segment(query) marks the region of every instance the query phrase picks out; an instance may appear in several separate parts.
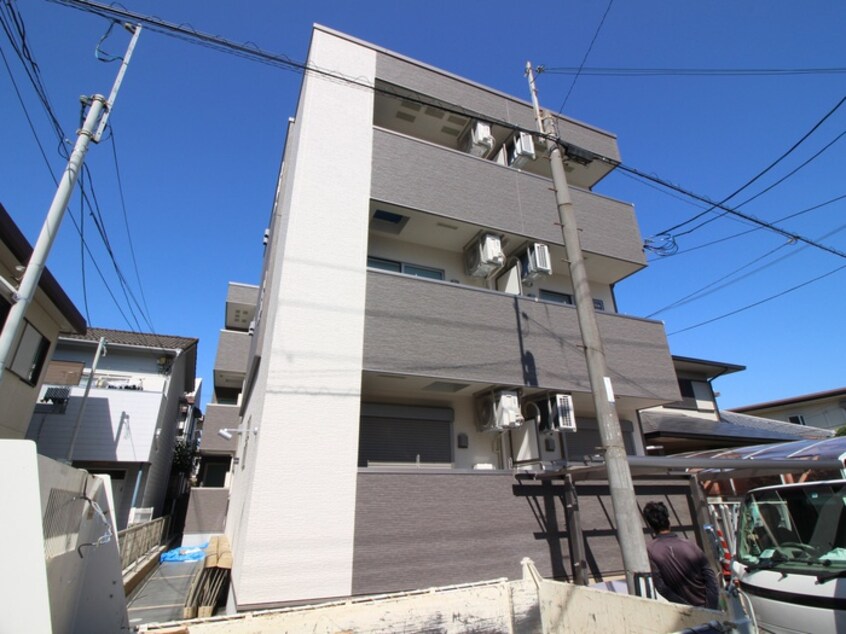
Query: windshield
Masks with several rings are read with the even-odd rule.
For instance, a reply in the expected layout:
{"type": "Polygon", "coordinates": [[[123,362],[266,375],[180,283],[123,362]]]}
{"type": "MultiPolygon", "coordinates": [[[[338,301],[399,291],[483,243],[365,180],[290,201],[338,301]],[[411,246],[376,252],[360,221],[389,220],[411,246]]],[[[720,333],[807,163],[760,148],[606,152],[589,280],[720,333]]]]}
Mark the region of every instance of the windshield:
{"type": "Polygon", "coordinates": [[[739,515],[737,541],[737,561],[757,569],[776,567],[781,571],[802,572],[818,575],[846,570],[846,482],[816,483],[806,486],[772,489],[749,493],[744,500],[739,515]]]}

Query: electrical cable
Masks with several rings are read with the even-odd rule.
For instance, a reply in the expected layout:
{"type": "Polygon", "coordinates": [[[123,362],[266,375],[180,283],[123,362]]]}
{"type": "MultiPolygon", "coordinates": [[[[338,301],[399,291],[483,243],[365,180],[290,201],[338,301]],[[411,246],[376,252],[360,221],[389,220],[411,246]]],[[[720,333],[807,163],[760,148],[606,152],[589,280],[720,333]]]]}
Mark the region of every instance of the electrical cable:
{"type": "MultiPolygon", "coordinates": [[[[296,62],[286,57],[269,54],[255,47],[250,47],[193,31],[155,19],[85,0],[49,0],[56,3],[87,11],[111,19],[116,16],[142,22],[153,30],[191,41],[197,40],[204,45],[265,63],[303,72],[319,74],[331,80],[339,81],[383,94],[428,105],[434,105],[446,111],[470,117],[517,131],[523,131],[552,141],[561,146],[568,157],[574,155],[583,160],[597,160],[644,180],[677,192],[697,201],[708,204],[711,210],[719,209],[759,227],[768,229],[791,240],[811,246],[846,259],[846,253],[810,239],[800,234],[789,232],[772,224],[728,206],[723,202],[716,202],[660,178],[628,166],[617,160],[594,153],[550,135],[539,134],[536,130],[523,129],[508,122],[499,121],[464,108],[456,108],[431,99],[425,100],[410,91],[396,92],[370,84],[357,78],[345,77],[339,73],[296,62]]],[[[791,148],[788,152],[738,190],[733,195],[750,185],[796,148],[791,148]]],[[[812,282],[810,281],[793,288],[798,288],[812,282]]],[[[750,306],[734,312],[746,310],[750,306]]]]}
{"type": "MultiPolygon", "coordinates": [[[[727,196],[717,203],[713,203],[711,207],[701,212],[686,220],[676,224],[669,228],[657,233],[658,236],[669,235],[675,230],[694,221],[717,208],[722,208],[721,206],[758,180],[793,152],[806,140],[831,116],[846,102],[846,96],[845,96],[818,121],[813,125],[811,129],[807,132],[787,150],[757,174],[727,196]]],[[[681,235],[686,235],[683,233],[676,236],[681,235]]]]}
{"type": "Polygon", "coordinates": [[[695,329],[740,313],[768,302],[788,294],[834,274],[846,268],[845,264],[817,277],[811,279],[787,289],[774,295],[769,296],[761,300],[732,311],[673,332],[667,333],[668,337],[695,329]]]}
{"type": "MultiPolygon", "coordinates": [[[[80,237],[82,278],[86,320],[90,323],[85,265],[85,252],[89,256],[115,305],[131,330],[136,331],[117,301],[85,240],[84,231],[84,207],[88,208],[114,267],[128,308],[137,327],[137,331],[142,330],[130,297],[154,335],[158,337],[149,317],[149,310],[142,309],[129,286],[112,250],[99,205],[88,165],[84,165],[80,177],[80,223],[69,214],[80,237]]],[[[60,153],[65,160],[70,156],[65,146],[67,139],[51,104],[37,64],[27,42],[24,22],[11,0],[4,0],[0,6],[0,24],[24,69],[59,141],[60,153]]],[[[26,117],[54,183],[58,186],[58,179],[52,172],[47,156],[39,139],[4,53],[0,50],[26,117]]],[[[114,26],[114,21],[99,42],[95,54],[100,61],[114,61],[122,58],[102,54],[100,48],[114,26]]],[[[120,199],[124,206],[122,186],[119,180],[120,199]]],[[[130,236],[130,246],[137,272],[134,251],[130,236]]],[[[84,119],[84,105],[81,111],[80,120],[84,119]]],[[[164,348],[159,339],[159,347],[164,348]]],[[[146,309],[146,297],[143,303],[146,309]]]]}
{"type": "MultiPolygon", "coordinates": [[[[668,256],[664,256],[654,260],[650,260],[650,263],[654,263],[667,260],[676,255],[682,255],[728,241],[763,229],[761,226],[756,226],[738,233],[733,234],[682,250],[668,256]]],[[[785,221],[815,210],[846,198],[846,193],[813,206],[790,214],[777,219],[772,222],[780,223],[785,221]]]]}
{"type": "Polygon", "coordinates": [[[56,186],[58,186],[58,180],[53,171],[45,150],[41,142],[31,117],[24,101],[5,54],[0,47],[0,55],[7,70],[11,82],[28,124],[51,178],[56,186]]]}
{"type": "Polygon", "coordinates": [[[601,76],[716,76],[724,77],[729,76],[743,77],[754,76],[816,75],[842,74],[846,73],[846,67],[804,68],[752,68],[748,69],[732,68],[673,68],[577,67],[544,67],[545,72],[553,74],[571,74],[601,76]]]}
{"type": "MultiPolygon", "coordinates": [[[[581,62],[580,69],[584,67],[602,28],[613,4],[614,0],[609,0],[607,7],[599,23],[592,39],[581,62]]],[[[564,99],[558,111],[559,115],[562,112],[578,80],[581,73],[580,70],[576,72],[564,99]]]]}
{"type": "Polygon", "coordinates": [[[153,325],[151,316],[141,280],[131,232],[129,225],[127,210],[116,146],[116,140],[113,127],[110,124],[109,129],[111,132],[110,137],[120,202],[132,261],[138,286],[144,309],[142,313],[145,317],[145,320],[150,327],[152,334],[157,332],[153,325]]]}

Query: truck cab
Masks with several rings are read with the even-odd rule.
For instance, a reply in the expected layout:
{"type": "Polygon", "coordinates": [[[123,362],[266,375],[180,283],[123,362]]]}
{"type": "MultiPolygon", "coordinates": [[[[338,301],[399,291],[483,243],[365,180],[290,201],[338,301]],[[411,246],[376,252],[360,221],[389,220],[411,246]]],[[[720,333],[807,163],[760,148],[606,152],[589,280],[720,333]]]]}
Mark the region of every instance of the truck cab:
{"type": "Polygon", "coordinates": [[[789,633],[846,632],[846,479],[771,486],[754,489],[746,494],[738,511],[735,555],[732,567],[733,578],[760,632],[789,633]]]}

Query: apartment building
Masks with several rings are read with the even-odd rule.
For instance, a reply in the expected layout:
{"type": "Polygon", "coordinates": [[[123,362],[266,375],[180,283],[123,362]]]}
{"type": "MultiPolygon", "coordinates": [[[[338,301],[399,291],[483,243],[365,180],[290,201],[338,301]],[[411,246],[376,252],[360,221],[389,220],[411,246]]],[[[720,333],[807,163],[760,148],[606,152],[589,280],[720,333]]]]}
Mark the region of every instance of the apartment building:
{"type": "Polygon", "coordinates": [[[26,438],[35,441],[39,455],[70,463],[91,473],[110,475],[117,527],[119,531],[129,524],[173,513],[180,490],[167,491],[170,484],[180,488],[172,479],[174,447],[181,440],[191,445],[194,423],[198,416],[201,384],[195,377],[198,339],[88,327],[86,334],[61,335],[46,371],[40,395],[31,418],[26,438]],[[105,342],[105,350],[99,347],[102,338],[105,342]]]}
{"type": "Polygon", "coordinates": [[[241,394],[247,369],[259,289],[253,284],[229,283],[227,291],[224,318],[224,328],[220,331],[213,373],[213,393],[202,420],[198,447],[199,459],[194,485],[191,490],[182,543],[184,547],[207,543],[211,535],[223,533],[230,490],[231,469],[239,431],[241,394]]]}
{"type": "MultiPolygon", "coordinates": [[[[547,157],[549,146],[536,135],[532,106],[526,102],[318,25],[313,34],[305,76],[295,117],[291,118],[254,315],[241,351],[246,354],[238,415],[240,430],[225,525],[235,555],[228,609],[238,611],[297,602],[517,576],[521,557],[532,557],[544,575],[564,579],[588,568],[595,579],[622,570],[606,486],[579,493],[588,559],[571,554],[564,497],[574,492],[564,483],[533,478],[543,464],[601,459],[601,446],[547,157]]],[[[566,168],[617,409],[628,453],[645,453],[636,411],[681,399],[662,323],[619,313],[613,286],[646,266],[633,206],[591,191],[619,158],[615,135],[565,117],[558,117],[559,134],[569,145],[566,168]],[[613,161],[592,160],[592,152],[613,161]]]]}

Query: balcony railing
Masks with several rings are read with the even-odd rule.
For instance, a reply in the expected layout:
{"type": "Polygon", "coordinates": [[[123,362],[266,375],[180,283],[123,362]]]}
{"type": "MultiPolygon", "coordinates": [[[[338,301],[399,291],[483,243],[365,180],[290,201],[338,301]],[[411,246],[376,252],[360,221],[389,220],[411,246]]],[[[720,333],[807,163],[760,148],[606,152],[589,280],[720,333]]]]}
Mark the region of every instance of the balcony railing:
{"type": "Polygon", "coordinates": [[[154,550],[162,545],[167,536],[170,522],[170,516],[164,516],[146,523],[134,525],[118,533],[118,538],[121,560],[121,567],[124,574],[135,566],[154,550]]]}

